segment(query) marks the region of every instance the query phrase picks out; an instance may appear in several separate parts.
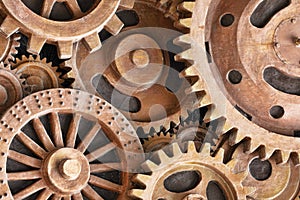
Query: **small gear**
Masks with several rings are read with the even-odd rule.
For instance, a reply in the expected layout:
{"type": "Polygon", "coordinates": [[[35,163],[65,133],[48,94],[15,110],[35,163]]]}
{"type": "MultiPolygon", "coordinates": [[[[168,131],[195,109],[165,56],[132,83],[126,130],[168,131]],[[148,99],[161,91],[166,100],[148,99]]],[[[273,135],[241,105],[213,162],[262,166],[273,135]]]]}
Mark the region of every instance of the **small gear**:
{"type": "Polygon", "coordinates": [[[126,192],[129,188],[129,179],[130,173],[134,172],[144,159],[142,147],[134,130],[122,114],[105,101],[88,93],[70,89],[52,89],[42,91],[28,96],[13,106],[2,118],[0,124],[1,131],[0,136],[2,143],[0,160],[1,166],[0,178],[1,182],[0,195],[6,199],[47,199],[51,197],[55,199],[120,199],[129,199],[126,192]]]}
{"type": "Polygon", "coordinates": [[[165,133],[162,131],[158,133],[156,133],[152,136],[149,136],[149,137],[142,140],[143,148],[145,153],[148,153],[157,151],[163,149],[163,147],[164,147],[173,143],[176,138],[174,134],[168,133],[170,132],[165,133]]]}
{"type": "Polygon", "coordinates": [[[25,79],[24,83],[26,86],[25,91],[25,95],[27,95],[42,90],[61,87],[61,86],[64,81],[64,79],[60,78],[62,73],[58,72],[59,67],[54,67],[53,68],[52,63],[47,63],[47,58],[41,59],[39,55],[35,57],[31,55],[27,58],[27,57],[23,55],[21,59],[16,58],[16,63],[12,63],[12,68],[17,71],[15,72],[18,74],[24,79],[25,79]]]}
{"type": "Polygon", "coordinates": [[[150,160],[147,160],[142,166],[146,173],[147,172],[151,171],[151,175],[139,174],[134,177],[133,181],[144,186],[144,189],[133,189],[128,192],[133,197],[147,200],[151,199],[181,200],[195,195],[201,199],[223,199],[239,200],[246,199],[246,195],[253,191],[254,188],[243,188],[241,184],[245,176],[244,173],[233,174],[230,167],[233,162],[229,165],[225,165],[223,162],[223,155],[221,150],[215,158],[210,155],[210,145],[206,143],[200,152],[197,151],[194,143],[189,141],[187,153],[183,153],[177,143],[172,144],[172,157],[168,156],[163,150],[158,151],[157,155],[161,164],[156,164],[150,160]],[[217,198],[213,198],[209,195],[217,195],[209,193],[208,191],[212,184],[216,184],[219,189],[221,197],[217,198]]]}
{"type": "Polygon", "coordinates": [[[18,101],[22,99],[24,95],[24,92],[25,86],[22,84],[24,80],[18,75],[16,70],[12,70],[10,65],[5,65],[2,61],[0,64],[0,115],[3,115],[5,111],[18,101]]]}
{"type": "Polygon", "coordinates": [[[17,34],[15,34],[7,38],[2,34],[0,34],[0,44],[1,42],[0,51],[0,60],[3,62],[7,63],[11,61],[15,61],[15,56],[18,52],[17,48],[20,47],[20,43],[19,41],[21,38],[21,36],[17,34]]]}
{"type": "Polygon", "coordinates": [[[134,4],[134,0],[99,0],[84,4],[76,0],[59,0],[43,1],[34,4],[31,2],[20,0],[14,1],[13,3],[9,0],[5,0],[0,2],[2,9],[6,15],[6,16],[0,28],[7,36],[9,36],[18,31],[28,36],[29,40],[28,51],[35,54],[39,53],[45,43],[50,43],[58,46],[58,54],[61,59],[66,59],[72,56],[73,43],[83,40],[90,51],[95,51],[101,47],[101,42],[98,34],[103,28],[115,35],[121,30],[124,24],[115,14],[118,8],[132,8],[134,4]]]}
{"type": "Polygon", "coordinates": [[[241,184],[245,187],[256,187],[255,192],[248,196],[250,200],[251,199],[259,199],[264,200],[271,199],[278,200],[285,199],[294,200],[298,196],[299,196],[298,192],[300,188],[299,181],[300,175],[299,168],[295,166],[295,163],[290,159],[287,163],[281,164],[280,156],[277,154],[275,154],[265,161],[260,158],[264,157],[264,150],[261,148],[257,149],[256,151],[251,153],[246,153],[249,149],[249,141],[244,141],[240,143],[230,147],[228,136],[226,137],[222,136],[220,140],[218,141],[217,148],[221,148],[225,150],[226,159],[232,159],[236,160],[235,164],[232,168],[232,172],[235,173],[248,172],[246,177],[241,184]]]}
{"type": "MultiPolygon", "coordinates": [[[[64,64],[73,68],[73,72],[69,74],[75,78],[74,87],[94,93],[99,95],[120,109],[136,128],[142,127],[146,133],[153,127],[157,133],[163,127],[168,130],[172,123],[178,125],[181,117],[188,117],[188,110],[194,110],[203,105],[199,101],[200,98],[205,104],[205,92],[195,83],[198,77],[178,77],[178,72],[171,62],[184,68],[184,62],[175,62],[172,57],[174,52],[167,52],[170,48],[170,38],[176,38],[180,34],[174,26],[174,21],[164,17],[164,13],[157,9],[157,4],[152,1],[136,1],[133,9],[136,13],[138,20],[138,24],[124,28],[121,33],[111,39],[106,40],[105,46],[93,54],[89,54],[84,50],[84,45],[79,43],[72,59],[64,64]],[[157,21],[164,32],[168,29],[166,34],[169,38],[161,37],[161,29],[157,31],[152,27],[158,27],[157,21]],[[172,76],[174,76],[173,82],[167,79],[172,76]],[[84,69],[86,65],[90,66],[88,71],[84,69]],[[149,19],[150,14],[152,16],[150,21],[149,19]]],[[[176,45],[172,44],[173,50],[178,48],[176,45]]]]}

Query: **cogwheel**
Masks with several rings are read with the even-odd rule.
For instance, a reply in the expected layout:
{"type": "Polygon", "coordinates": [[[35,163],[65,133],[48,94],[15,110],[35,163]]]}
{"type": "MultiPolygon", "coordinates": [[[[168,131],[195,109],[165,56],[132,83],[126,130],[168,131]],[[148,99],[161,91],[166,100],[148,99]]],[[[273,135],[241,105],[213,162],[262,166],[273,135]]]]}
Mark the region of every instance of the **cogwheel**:
{"type": "Polygon", "coordinates": [[[15,34],[7,38],[2,34],[0,34],[0,44],[1,42],[0,51],[0,60],[3,62],[7,63],[10,61],[15,61],[15,57],[14,57],[18,52],[18,50],[16,48],[20,46],[20,42],[19,41],[21,38],[21,36],[17,34],[15,34]]]}
{"type": "Polygon", "coordinates": [[[0,64],[0,116],[4,114],[5,111],[18,101],[22,99],[24,94],[24,86],[22,83],[24,80],[17,74],[16,70],[12,70],[10,65],[5,65],[2,61],[0,64]]]}
{"type": "Polygon", "coordinates": [[[162,131],[158,132],[160,133],[156,133],[152,136],[150,136],[147,138],[142,140],[143,148],[145,153],[148,153],[157,151],[168,145],[170,145],[175,139],[175,135],[170,133],[169,132],[165,133],[162,131]]]}
{"type": "Polygon", "coordinates": [[[178,37],[181,33],[173,25],[174,21],[164,17],[164,13],[157,9],[156,5],[151,1],[136,1],[133,10],[139,18],[138,24],[124,28],[121,33],[115,37],[111,37],[105,41],[103,48],[93,54],[89,54],[84,49],[84,45],[80,42],[75,50],[74,55],[71,60],[65,62],[65,66],[73,67],[73,72],[69,75],[74,76],[75,80],[74,87],[99,95],[111,103],[121,111],[130,120],[134,127],[142,127],[146,133],[153,127],[157,133],[163,127],[167,130],[171,128],[171,124],[179,125],[181,115],[185,119],[188,115],[188,111],[192,111],[203,105],[198,101],[205,97],[205,92],[197,87],[198,77],[179,77],[179,71],[186,66],[184,62],[175,62],[172,56],[178,52],[170,52],[178,50],[178,46],[170,43],[170,39],[178,37]],[[175,70],[180,64],[180,70],[175,70]],[[86,70],[85,66],[89,66],[89,70],[86,70]]]}
{"type": "Polygon", "coordinates": [[[253,188],[243,188],[241,184],[245,176],[244,173],[233,174],[230,167],[233,163],[233,161],[228,165],[223,164],[223,155],[221,150],[215,158],[210,155],[210,144],[205,143],[201,151],[199,153],[196,149],[194,142],[189,142],[187,152],[183,153],[177,143],[172,144],[172,157],[168,156],[163,150],[158,151],[157,155],[161,164],[156,164],[150,160],[147,161],[141,165],[146,172],[151,171],[151,175],[141,174],[136,175],[133,180],[137,183],[145,186],[144,189],[133,189],[128,192],[133,197],[150,200],[154,199],[177,200],[188,199],[195,195],[199,199],[222,199],[239,200],[246,199],[246,195],[251,192],[252,192],[253,188]],[[209,195],[216,195],[209,192],[211,185],[217,186],[222,196],[218,198],[209,195]]]}
{"type": "Polygon", "coordinates": [[[108,200],[115,199],[123,200],[128,198],[127,193],[130,181],[130,173],[134,172],[144,160],[142,146],[133,128],[120,112],[104,100],[85,92],[69,89],[52,89],[42,91],[28,96],[13,106],[2,118],[0,122],[1,152],[0,194],[5,199],[28,199],[32,200],[39,199],[104,199],[108,200]]]}
{"type": "Polygon", "coordinates": [[[1,0],[1,6],[6,16],[0,28],[7,36],[9,36],[18,31],[28,36],[29,38],[28,51],[34,54],[38,54],[45,43],[50,43],[58,46],[58,54],[61,59],[66,59],[71,57],[72,55],[73,44],[81,40],[83,40],[90,52],[93,52],[101,47],[101,42],[98,33],[103,29],[105,29],[113,35],[117,34],[122,28],[124,24],[115,14],[118,8],[132,8],[134,4],[134,0],[97,0],[92,3],[87,3],[84,5],[76,0],[61,0],[41,1],[38,3],[26,2],[22,0],[10,1],[12,0],[1,0]]]}
{"type": "Polygon", "coordinates": [[[222,137],[218,142],[217,147],[225,150],[225,154],[228,159],[232,159],[236,160],[236,162],[232,169],[233,173],[248,172],[246,177],[241,184],[245,187],[256,187],[256,190],[252,194],[248,196],[250,200],[251,199],[256,199],[265,200],[269,199],[280,200],[285,199],[290,200],[294,200],[298,196],[299,196],[298,192],[300,188],[299,182],[300,174],[299,169],[291,159],[286,163],[280,165],[280,155],[278,158],[278,153],[276,153],[266,160],[262,160],[261,158],[264,157],[264,152],[263,148],[260,148],[255,151],[251,153],[247,153],[249,149],[249,141],[244,141],[240,143],[233,146],[230,146],[228,138],[228,135],[222,137]]]}
{"type": "MultiPolygon", "coordinates": [[[[215,2],[208,0],[204,1],[197,1],[194,3],[184,2],[182,6],[187,7],[195,13],[186,25],[191,28],[190,34],[178,38],[178,41],[191,45],[191,48],[181,53],[176,58],[181,59],[191,60],[194,64],[184,71],[186,75],[193,75],[197,74],[201,76],[206,85],[201,85],[210,97],[209,107],[209,111],[205,119],[206,122],[213,121],[218,122],[218,134],[230,133],[230,144],[236,144],[246,138],[250,138],[251,142],[249,153],[254,152],[258,147],[263,146],[265,153],[264,155],[266,159],[270,158],[276,151],[279,154],[281,162],[286,162],[291,158],[294,162],[299,164],[299,156],[290,156],[294,153],[299,154],[300,152],[299,148],[300,138],[292,136],[297,136],[298,132],[297,126],[299,126],[297,115],[294,111],[298,97],[293,95],[282,92],[275,89],[265,81],[263,89],[260,84],[257,85],[260,89],[255,89],[247,83],[252,80],[258,81],[257,76],[255,79],[249,78],[245,69],[232,70],[225,68],[219,71],[218,66],[223,66],[224,63],[237,61],[240,56],[232,53],[236,51],[236,35],[231,33],[237,30],[237,26],[243,27],[241,32],[249,30],[243,26],[245,25],[249,26],[250,20],[244,21],[249,18],[249,10],[255,10],[259,4],[259,1],[245,2],[239,6],[239,9],[235,9],[237,2],[232,3],[230,9],[227,7],[228,1],[215,2]],[[272,103],[268,112],[263,112],[261,116],[266,116],[266,118],[260,120],[259,116],[261,112],[259,106],[272,103]],[[264,95],[257,95],[262,88],[268,97],[264,95]],[[223,48],[223,54],[218,55],[218,60],[215,54],[220,53],[223,48]],[[247,91],[252,94],[244,98],[247,91]],[[253,108],[255,111],[248,112],[249,107],[253,108]],[[292,114],[289,115],[289,109],[293,109],[292,114]],[[285,108],[280,106],[290,104],[285,108]],[[242,101],[242,106],[237,103],[242,101]],[[255,100],[249,100],[249,98],[255,98],[255,100]],[[239,18],[240,22],[234,20],[239,18]],[[265,90],[266,83],[268,88],[265,90]],[[255,109],[251,106],[256,105],[255,109]],[[229,36],[234,38],[228,39],[229,36]],[[221,49],[218,45],[222,45],[221,49]],[[237,88],[239,92],[235,92],[237,88]],[[293,118],[293,120],[286,120],[293,118]],[[220,15],[222,20],[219,19],[220,15]]],[[[282,7],[282,13],[278,19],[266,26],[269,32],[273,32],[281,28],[281,24],[286,25],[287,21],[284,18],[294,13],[295,9],[299,7],[298,3],[292,2],[295,6],[282,7]]],[[[259,42],[252,39],[246,40],[246,43],[240,42],[237,44],[244,47],[255,48],[252,52],[256,52],[256,46],[247,42],[259,42]]],[[[272,51],[273,47],[271,41],[260,41],[265,44],[258,50],[262,51],[267,48],[266,52],[272,51]]],[[[280,59],[262,53],[264,58],[259,57],[256,61],[267,60],[274,59],[281,63],[280,59]]],[[[256,28],[251,27],[250,30],[254,37],[256,28]]],[[[234,66],[229,64],[228,67],[235,67],[244,65],[235,63],[234,66]]],[[[258,75],[260,78],[264,76],[260,73],[252,73],[249,75],[258,75]]],[[[253,58],[247,54],[244,58],[253,58]]],[[[290,72],[298,71],[291,68],[290,72]]],[[[262,28],[258,33],[266,29],[262,28]]],[[[269,38],[270,34],[264,35],[269,38]]],[[[242,37],[239,32],[238,36],[242,37]]]]}
{"type": "Polygon", "coordinates": [[[25,79],[24,83],[26,87],[25,90],[25,95],[26,95],[39,91],[47,89],[55,88],[59,88],[64,81],[61,77],[60,79],[61,72],[58,72],[59,67],[54,67],[53,68],[52,63],[47,63],[47,62],[46,58],[42,59],[41,60],[40,56],[36,56],[36,58],[31,55],[27,58],[27,57],[23,55],[21,60],[17,58],[16,63],[12,63],[12,68],[17,71],[15,72],[18,74],[23,78],[25,79]]]}

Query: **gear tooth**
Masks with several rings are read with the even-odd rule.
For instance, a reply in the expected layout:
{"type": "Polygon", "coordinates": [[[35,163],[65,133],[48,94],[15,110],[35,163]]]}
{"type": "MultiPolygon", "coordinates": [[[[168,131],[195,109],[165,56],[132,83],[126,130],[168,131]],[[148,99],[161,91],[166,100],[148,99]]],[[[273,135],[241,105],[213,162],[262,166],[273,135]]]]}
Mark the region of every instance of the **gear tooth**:
{"type": "Polygon", "coordinates": [[[149,160],[148,160],[141,165],[144,170],[146,171],[144,172],[152,172],[158,169],[160,167],[153,162],[149,160]]]}
{"type": "Polygon", "coordinates": [[[183,2],[178,5],[178,10],[183,11],[187,11],[192,13],[194,10],[195,6],[195,2],[189,2],[185,1],[183,2]]]}
{"type": "Polygon", "coordinates": [[[148,182],[151,181],[151,176],[142,174],[137,174],[133,179],[134,182],[145,185],[147,184],[144,184],[148,182]]]}
{"type": "MultiPolygon", "coordinates": [[[[244,193],[248,195],[249,196],[251,196],[255,193],[256,189],[255,187],[244,187],[244,193]]],[[[240,198],[244,198],[244,196],[240,196],[240,198]]]]}
{"type": "Polygon", "coordinates": [[[10,36],[15,33],[19,30],[19,26],[17,24],[16,26],[15,20],[8,16],[7,16],[2,23],[0,27],[1,31],[7,36],[10,36]]]}
{"type": "Polygon", "coordinates": [[[268,159],[269,158],[273,155],[276,150],[267,146],[265,148],[265,155],[264,159],[268,159]]]}
{"type": "Polygon", "coordinates": [[[281,151],[280,154],[281,152],[282,163],[287,163],[289,161],[290,157],[290,152],[286,151],[281,151]]]}
{"type": "Polygon", "coordinates": [[[225,153],[225,150],[221,148],[220,148],[217,153],[215,157],[216,160],[220,162],[223,162],[225,153]]]}
{"type": "Polygon", "coordinates": [[[162,163],[168,163],[168,162],[170,159],[167,155],[163,150],[160,150],[156,152],[154,156],[154,157],[157,156],[161,162],[162,163]]]}
{"type": "Polygon", "coordinates": [[[188,44],[189,46],[192,42],[190,35],[191,34],[185,34],[183,35],[182,35],[174,39],[173,42],[174,44],[179,46],[188,44]]]}
{"type": "Polygon", "coordinates": [[[190,29],[192,24],[192,18],[186,18],[182,19],[178,19],[180,20],[177,22],[175,22],[174,26],[179,29],[183,28],[187,28],[190,29]]]}
{"type": "Polygon", "coordinates": [[[98,34],[97,33],[93,33],[95,34],[92,34],[84,38],[84,43],[86,47],[87,47],[90,52],[91,53],[92,53],[98,50],[102,47],[101,41],[98,34]]]}
{"type": "Polygon", "coordinates": [[[143,194],[144,196],[144,190],[140,189],[131,189],[133,190],[129,190],[128,195],[131,197],[139,198],[140,199],[144,199],[143,194]]]}
{"type": "Polygon", "coordinates": [[[178,61],[194,61],[193,58],[193,51],[192,49],[188,49],[188,50],[182,52],[176,55],[175,56],[175,60],[178,61]]]}
{"type": "Polygon", "coordinates": [[[113,16],[108,22],[105,26],[105,29],[110,33],[113,35],[117,35],[120,32],[124,25],[122,21],[119,19],[117,15],[113,15],[113,16]]]}
{"type": "Polygon", "coordinates": [[[68,59],[72,57],[73,49],[73,42],[71,41],[59,41],[58,44],[58,55],[60,59],[68,59]]]}
{"type": "Polygon", "coordinates": [[[176,157],[182,155],[182,152],[178,143],[173,143],[171,144],[173,156],[176,157]]]}
{"type": "Polygon", "coordinates": [[[30,53],[34,54],[38,54],[42,51],[41,50],[46,42],[46,39],[42,37],[35,35],[31,35],[29,39],[29,41],[27,51],[30,53]]]}
{"type": "Polygon", "coordinates": [[[208,143],[203,143],[202,146],[201,153],[203,153],[203,155],[210,155],[211,149],[211,145],[208,143]]]}
{"type": "Polygon", "coordinates": [[[132,9],[134,6],[135,0],[121,0],[120,5],[121,8],[128,9],[132,9]]]}

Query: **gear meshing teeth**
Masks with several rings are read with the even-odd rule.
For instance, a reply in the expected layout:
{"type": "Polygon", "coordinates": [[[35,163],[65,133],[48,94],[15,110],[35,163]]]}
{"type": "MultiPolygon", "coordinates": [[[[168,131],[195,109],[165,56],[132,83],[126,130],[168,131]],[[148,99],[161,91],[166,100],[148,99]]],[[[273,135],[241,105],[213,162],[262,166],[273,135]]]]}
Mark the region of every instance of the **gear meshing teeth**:
{"type": "Polygon", "coordinates": [[[204,176],[211,173],[211,169],[216,177],[219,172],[223,174],[217,178],[215,177],[214,181],[217,181],[221,188],[226,188],[223,194],[227,199],[238,200],[246,199],[246,195],[254,192],[254,187],[242,187],[241,183],[244,179],[246,175],[245,173],[239,173],[235,174],[231,172],[231,166],[233,166],[235,161],[231,161],[227,166],[223,162],[223,152],[221,149],[214,158],[210,154],[210,145],[206,143],[204,145],[200,152],[197,151],[194,142],[188,142],[187,147],[187,152],[184,154],[177,143],[173,143],[171,147],[171,156],[162,150],[158,151],[154,156],[158,159],[160,164],[157,164],[151,159],[142,164],[142,168],[147,172],[151,172],[151,175],[139,174],[134,177],[133,181],[137,183],[145,186],[145,189],[133,189],[128,193],[133,197],[144,199],[156,199],[157,197],[175,200],[184,198],[191,194],[196,194],[201,195],[203,199],[206,195],[206,188],[210,178],[204,176]],[[169,177],[185,169],[194,169],[195,170],[202,175],[200,183],[194,189],[179,193],[170,193],[164,186],[164,182],[168,176],[169,177]],[[226,181],[222,182],[220,181],[226,176],[226,181]],[[210,166],[207,168],[201,166],[210,166]]]}
{"type": "Polygon", "coordinates": [[[40,56],[35,56],[35,57],[31,55],[27,58],[24,54],[21,59],[17,58],[16,63],[12,63],[12,67],[16,72],[18,75],[24,79],[23,84],[25,88],[25,95],[28,95],[34,92],[36,92],[44,89],[48,89],[61,87],[65,80],[61,78],[61,72],[59,72],[59,67],[52,66],[51,62],[48,63],[46,58],[41,59],[40,56]]]}
{"type": "Polygon", "coordinates": [[[85,13],[81,12],[81,9],[78,4],[74,5],[69,2],[64,1],[69,4],[68,7],[73,14],[73,18],[82,18],[82,14],[85,18],[85,20],[62,21],[64,22],[52,20],[51,19],[46,21],[45,18],[49,18],[51,12],[53,8],[54,3],[61,1],[56,0],[50,5],[45,1],[41,10],[38,16],[32,11],[20,0],[14,1],[13,3],[9,0],[8,1],[4,0],[1,4],[5,11],[6,17],[2,23],[0,28],[5,35],[9,36],[19,31],[29,37],[28,52],[35,54],[39,54],[45,43],[53,43],[57,45],[58,49],[58,54],[61,59],[69,59],[72,55],[73,44],[81,40],[83,41],[91,53],[101,48],[101,42],[98,34],[102,29],[106,29],[109,32],[114,35],[118,34],[124,25],[122,21],[117,16],[115,13],[118,8],[132,8],[134,4],[134,0],[104,0],[95,5],[93,12],[85,13]],[[103,7],[106,7],[106,12],[103,12],[103,7]],[[26,12],[26,17],[24,17],[24,12],[26,12]],[[85,25],[89,23],[89,27],[85,25]],[[42,28],[47,26],[47,29],[42,28]]]}
{"type": "Polygon", "coordinates": [[[205,92],[207,97],[207,103],[209,110],[205,117],[205,122],[219,121],[217,129],[219,135],[227,133],[232,133],[229,139],[232,146],[246,138],[250,138],[249,153],[253,152],[261,146],[264,146],[264,155],[266,160],[276,153],[280,155],[282,163],[286,163],[291,158],[296,165],[300,164],[299,156],[300,152],[299,148],[300,138],[281,135],[269,131],[251,122],[238,111],[234,107],[226,98],[223,93],[224,88],[217,82],[218,77],[214,77],[213,73],[207,62],[207,56],[203,50],[205,50],[206,34],[205,29],[200,27],[206,27],[206,18],[211,0],[207,0],[203,1],[195,1],[194,10],[197,14],[192,16],[190,34],[180,37],[176,42],[186,43],[190,45],[190,49],[178,55],[178,59],[183,59],[190,60],[193,64],[192,66],[185,70],[187,74],[191,71],[197,71],[197,75],[201,77],[202,81],[200,84],[205,92]],[[280,141],[279,143],[274,141],[280,141]]]}

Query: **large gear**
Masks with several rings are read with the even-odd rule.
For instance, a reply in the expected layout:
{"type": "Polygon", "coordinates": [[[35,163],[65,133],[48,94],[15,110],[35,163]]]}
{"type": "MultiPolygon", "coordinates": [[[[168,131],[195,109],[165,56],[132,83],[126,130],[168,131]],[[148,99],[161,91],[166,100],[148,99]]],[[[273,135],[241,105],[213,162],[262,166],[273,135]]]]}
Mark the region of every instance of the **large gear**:
{"type": "Polygon", "coordinates": [[[126,119],[118,111],[105,101],[97,97],[84,92],[68,89],[53,89],[32,94],[16,104],[2,117],[0,124],[1,151],[0,194],[3,199],[48,199],[51,195],[52,199],[119,199],[128,199],[126,191],[129,187],[129,173],[134,172],[144,159],[142,147],[134,130],[126,119]],[[112,174],[104,174],[112,171],[118,171],[119,181],[108,179],[112,174]],[[111,196],[104,198],[103,194],[111,196]]]}
{"type": "MultiPolygon", "coordinates": [[[[250,138],[251,142],[249,152],[254,152],[257,148],[261,146],[265,147],[265,157],[270,158],[276,152],[281,156],[281,162],[287,162],[290,156],[295,163],[299,163],[299,156],[291,156],[292,153],[300,154],[299,146],[300,138],[284,135],[284,131],[279,134],[265,128],[261,127],[252,121],[253,118],[240,107],[232,103],[234,100],[228,93],[227,89],[222,86],[223,81],[228,78],[217,74],[218,70],[214,62],[208,64],[207,60],[210,61],[211,55],[206,53],[207,46],[210,46],[208,40],[212,39],[211,35],[213,31],[210,31],[210,26],[206,26],[210,22],[222,29],[233,31],[232,28],[224,27],[220,24],[220,20],[216,20],[212,21],[212,16],[216,17],[219,15],[215,15],[214,10],[217,5],[209,0],[205,1],[197,1],[193,3],[188,2],[182,3],[195,13],[187,25],[191,28],[190,34],[181,37],[177,40],[191,45],[190,49],[178,55],[178,58],[193,61],[193,65],[183,72],[191,75],[200,74],[206,85],[202,85],[205,89],[210,97],[210,102],[208,102],[210,109],[205,119],[207,121],[219,121],[217,130],[219,134],[231,133],[230,140],[231,144],[235,144],[246,138],[250,138]]],[[[298,124],[291,121],[287,126],[283,125],[279,131],[285,129],[284,127],[292,126],[298,124]]],[[[236,57],[222,55],[220,58],[231,59],[236,57]]],[[[258,1],[249,3],[249,7],[254,5],[258,5],[258,1]]],[[[267,90],[274,93],[274,88],[271,88],[267,90]]],[[[276,120],[272,118],[273,124],[277,124],[276,120]]],[[[236,26],[238,20],[234,20],[234,26],[236,26]]],[[[225,34],[227,42],[229,33],[225,34]]],[[[250,86],[246,89],[253,92],[250,86]]],[[[293,96],[289,96],[293,99],[299,97],[293,96]]],[[[216,9],[220,13],[223,9],[216,9]]],[[[233,38],[230,42],[236,42],[233,38]]],[[[279,106],[276,112],[281,110],[279,106]]],[[[297,130],[293,133],[297,136],[297,130]]],[[[251,101],[247,101],[251,106],[251,101]]],[[[230,83],[225,82],[226,86],[230,83]]],[[[260,113],[257,110],[255,114],[260,113]]],[[[220,5],[225,2],[221,1],[220,5]]],[[[283,120],[287,119],[283,116],[283,120]]],[[[231,51],[226,52],[231,54],[231,51]]],[[[274,95],[271,97],[276,98],[274,95]]],[[[287,7],[291,8],[292,6],[287,7]]]]}
{"type": "Polygon", "coordinates": [[[27,58],[27,57],[23,55],[21,60],[17,58],[15,63],[12,63],[12,67],[16,72],[16,73],[24,79],[25,79],[24,84],[26,85],[25,94],[26,95],[36,92],[48,89],[57,88],[61,87],[61,86],[64,81],[65,80],[61,78],[61,72],[58,72],[59,68],[57,67],[52,66],[52,63],[48,63],[46,58],[41,59],[39,55],[35,57],[31,55],[27,58]]]}
{"type": "MultiPolygon", "coordinates": [[[[203,105],[198,102],[204,96],[205,92],[194,83],[199,77],[184,77],[178,78],[178,83],[182,82],[180,88],[169,88],[166,84],[168,76],[171,70],[176,71],[169,67],[171,60],[167,51],[168,43],[168,39],[162,39],[160,34],[150,27],[155,27],[159,26],[177,31],[173,24],[174,20],[165,17],[163,12],[157,8],[153,1],[136,1],[133,9],[138,17],[138,24],[124,28],[118,36],[106,41],[107,48],[103,47],[98,51],[93,54],[88,54],[83,45],[79,43],[72,59],[66,62],[66,66],[72,66],[73,70],[71,76],[75,77],[75,82],[74,87],[82,89],[99,95],[111,102],[123,112],[136,128],[141,127],[147,132],[153,127],[158,133],[162,125],[165,129],[169,129],[172,121],[177,125],[180,120],[180,116],[186,118],[188,115],[188,110],[193,110],[203,105]],[[89,66],[89,70],[85,70],[85,66],[89,66]],[[113,49],[114,54],[110,53],[113,49]],[[148,19],[151,15],[151,21],[148,19]],[[97,79],[94,77],[102,77],[97,79]]],[[[165,35],[172,34],[176,33],[170,31],[165,35]]]]}
{"type": "Polygon", "coordinates": [[[158,151],[157,155],[161,164],[156,164],[152,161],[148,160],[142,165],[143,169],[147,172],[151,171],[151,175],[139,174],[134,178],[134,181],[146,187],[143,189],[134,189],[130,191],[130,195],[137,198],[150,200],[151,199],[181,200],[185,198],[195,196],[199,199],[207,199],[209,195],[207,191],[209,186],[212,182],[218,185],[222,193],[224,199],[237,200],[246,199],[246,195],[251,192],[253,192],[253,188],[244,188],[240,185],[246,175],[244,173],[232,174],[230,166],[233,162],[229,165],[223,164],[223,156],[221,150],[215,158],[210,155],[210,146],[206,143],[200,152],[197,152],[194,142],[188,142],[188,149],[186,153],[182,152],[178,144],[172,144],[172,157],[168,156],[163,150],[158,151]],[[194,176],[188,177],[191,179],[195,179],[195,177],[199,176],[199,180],[195,181],[190,187],[186,186],[189,182],[188,178],[183,181],[183,177],[179,174],[187,171],[194,172],[194,176]],[[173,178],[175,179],[172,187],[177,186],[183,188],[176,188],[182,191],[176,191],[169,187],[167,183],[169,179],[173,178]],[[176,183],[176,178],[178,182],[179,186],[176,183]],[[173,176],[180,175],[177,177],[173,176]],[[179,176],[181,177],[179,181],[179,176]]]}
{"type": "Polygon", "coordinates": [[[300,175],[299,168],[295,166],[295,164],[291,158],[287,163],[280,164],[280,156],[277,154],[272,155],[269,159],[263,160],[260,158],[264,157],[264,152],[263,148],[258,148],[255,152],[247,153],[249,146],[249,141],[244,141],[240,143],[233,146],[229,145],[228,135],[221,137],[217,145],[216,144],[217,149],[222,148],[225,152],[225,159],[229,160],[233,159],[236,160],[235,164],[232,168],[232,172],[235,173],[248,172],[246,177],[241,184],[245,187],[256,187],[256,190],[252,194],[248,196],[250,200],[251,199],[258,199],[263,200],[272,199],[276,200],[287,199],[292,200],[297,199],[300,187],[299,182],[300,175]]]}
{"type": "Polygon", "coordinates": [[[21,32],[29,37],[28,51],[35,54],[39,53],[45,43],[57,44],[59,57],[63,59],[70,58],[72,55],[73,43],[83,40],[90,51],[95,51],[101,47],[101,42],[98,33],[104,28],[112,34],[117,34],[123,26],[123,23],[115,14],[118,8],[132,8],[135,0],[98,0],[84,5],[76,0],[61,0],[41,1],[38,5],[34,5],[31,1],[17,0],[13,2],[9,0],[2,0],[1,5],[2,9],[6,16],[0,28],[8,37],[19,30],[21,32]],[[56,6],[60,7],[58,14],[60,16],[62,11],[67,10],[65,13],[69,13],[70,17],[66,19],[66,16],[58,17],[53,16],[56,6]]]}
{"type": "Polygon", "coordinates": [[[20,75],[18,75],[16,70],[12,70],[10,65],[5,65],[2,61],[0,64],[0,116],[2,116],[7,109],[8,109],[18,101],[22,99],[24,95],[25,86],[23,85],[24,79],[22,79],[20,75]]]}

